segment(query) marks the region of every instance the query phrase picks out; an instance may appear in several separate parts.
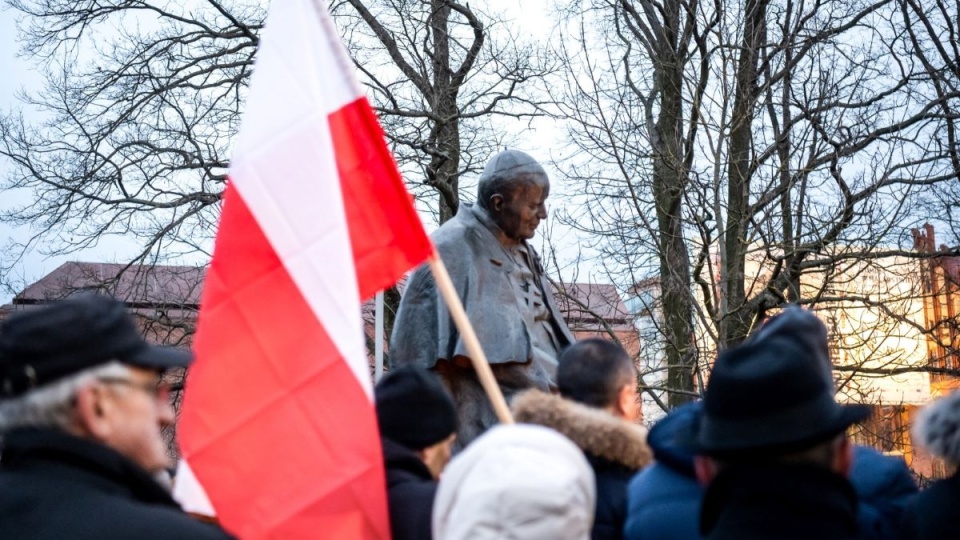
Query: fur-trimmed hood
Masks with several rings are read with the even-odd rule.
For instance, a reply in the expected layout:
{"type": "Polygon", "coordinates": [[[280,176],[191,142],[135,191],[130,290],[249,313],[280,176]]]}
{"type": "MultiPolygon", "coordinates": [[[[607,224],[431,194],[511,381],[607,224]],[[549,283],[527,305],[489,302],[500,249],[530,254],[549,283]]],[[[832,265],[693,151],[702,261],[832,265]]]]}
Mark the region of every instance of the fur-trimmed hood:
{"type": "Polygon", "coordinates": [[[585,452],[623,465],[637,471],[652,461],[652,453],[646,442],[647,429],[616,417],[605,411],[587,406],[547,393],[534,389],[515,395],[511,405],[516,422],[542,425],[556,430],[571,440],[585,452]]]}

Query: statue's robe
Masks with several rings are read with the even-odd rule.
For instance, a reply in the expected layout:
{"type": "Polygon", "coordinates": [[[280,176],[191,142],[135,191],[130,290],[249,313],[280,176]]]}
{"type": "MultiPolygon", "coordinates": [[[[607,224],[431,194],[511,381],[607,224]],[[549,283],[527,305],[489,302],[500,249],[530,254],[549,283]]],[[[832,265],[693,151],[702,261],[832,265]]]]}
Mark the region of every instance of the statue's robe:
{"type": "MultiPolygon", "coordinates": [[[[533,387],[549,392],[555,385],[556,357],[559,351],[575,340],[554,301],[550,285],[546,280],[537,253],[525,242],[515,248],[507,248],[500,243],[495,235],[496,226],[482,208],[464,203],[455,217],[440,227],[432,237],[501,388],[508,399],[517,391],[533,387]]],[[[459,424],[457,447],[464,446],[497,421],[495,415],[470,363],[467,349],[438,290],[428,266],[424,265],[415,271],[404,290],[390,342],[390,362],[396,366],[412,364],[437,370],[457,402],[459,424]]]]}

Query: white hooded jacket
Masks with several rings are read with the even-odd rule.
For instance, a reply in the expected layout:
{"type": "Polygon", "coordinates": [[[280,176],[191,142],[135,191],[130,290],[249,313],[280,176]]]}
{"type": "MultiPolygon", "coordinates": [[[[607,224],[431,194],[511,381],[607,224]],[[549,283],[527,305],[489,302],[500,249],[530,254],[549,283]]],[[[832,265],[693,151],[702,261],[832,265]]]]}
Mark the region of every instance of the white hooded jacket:
{"type": "Polygon", "coordinates": [[[595,506],[595,486],[592,469],[577,446],[554,430],[539,426],[520,424],[496,426],[472,443],[449,464],[441,479],[433,510],[433,535],[435,540],[589,540],[595,506]]]}

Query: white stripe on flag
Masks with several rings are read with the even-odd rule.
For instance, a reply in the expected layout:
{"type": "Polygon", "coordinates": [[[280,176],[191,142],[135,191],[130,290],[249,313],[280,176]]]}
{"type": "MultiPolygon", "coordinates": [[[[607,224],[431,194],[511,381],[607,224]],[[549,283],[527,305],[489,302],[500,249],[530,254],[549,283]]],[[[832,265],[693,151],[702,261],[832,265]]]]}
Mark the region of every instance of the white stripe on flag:
{"type": "Polygon", "coordinates": [[[271,21],[258,53],[257,72],[246,107],[241,140],[234,152],[235,159],[230,168],[231,179],[302,294],[350,366],[368,396],[373,396],[364,345],[359,293],[336,161],[327,116],[357,98],[336,62],[335,44],[315,32],[303,32],[304,40],[293,42],[269,34],[270,27],[279,29],[316,20],[317,14],[307,2],[284,2],[271,15],[271,21]],[[284,182],[270,182],[270,178],[283,178],[284,182]]]}

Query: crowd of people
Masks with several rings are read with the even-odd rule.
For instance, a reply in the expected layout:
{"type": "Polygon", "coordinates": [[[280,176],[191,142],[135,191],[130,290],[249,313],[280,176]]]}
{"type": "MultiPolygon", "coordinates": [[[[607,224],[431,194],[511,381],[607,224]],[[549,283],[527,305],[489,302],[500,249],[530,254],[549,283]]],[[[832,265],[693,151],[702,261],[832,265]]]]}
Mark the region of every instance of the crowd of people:
{"type": "MultiPolygon", "coordinates": [[[[419,444],[408,448],[408,455],[424,455],[419,480],[423,486],[416,494],[399,480],[405,467],[387,457],[391,509],[419,508],[391,513],[394,539],[625,539],[629,540],[758,539],[944,539],[957,537],[960,479],[956,474],[921,492],[903,460],[851,442],[847,429],[870,416],[870,407],[837,403],[825,326],[810,311],[789,305],[742,344],[718,355],[702,400],[672,410],[647,433],[636,422],[639,415],[635,367],[621,347],[607,341],[591,338],[565,348],[557,361],[557,394],[534,389],[516,394],[511,403],[517,425],[503,425],[487,431],[454,457],[442,474],[427,465],[432,444],[449,444],[456,414],[444,387],[426,370],[406,366],[391,373],[377,387],[378,407],[383,393],[391,395],[390,412],[380,412],[385,449],[394,444],[393,426],[402,425],[407,435],[420,427],[413,416],[397,422],[396,408],[417,416],[423,410],[414,404],[431,400],[447,421],[419,444]],[[408,516],[417,516],[417,528],[411,528],[408,516]]],[[[914,440],[954,467],[960,460],[960,396],[957,392],[933,403],[917,417],[914,440]]]]}
{"type": "MultiPolygon", "coordinates": [[[[918,414],[913,441],[944,460],[955,473],[920,492],[904,461],[852,443],[847,429],[870,416],[870,407],[837,403],[826,329],[813,313],[788,305],[741,344],[718,354],[702,398],[672,411],[647,432],[642,426],[635,363],[618,344],[600,339],[575,340],[556,304],[537,251],[528,243],[546,214],[550,182],[544,167],[523,151],[505,150],[493,155],[479,178],[476,204],[466,203],[431,236],[484,349],[497,386],[509,401],[516,423],[499,424],[467,346],[427,265],[416,270],[407,282],[391,336],[391,370],[374,388],[391,534],[393,540],[668,540],[794,540],[930,540],[960,537],[960,392],[940,398],[918,414]]],[[[0,326],[0,539],[232,539],[218,524],[185,514],[170,496],[170,465],[162,430],[172,425],[175,417],[164,372],[191,364],[190,351],[150,345],[142,338],[122,301],[89,293],[14,314],[0,326]]]]}
{"type": "MultiPolygon", "coordinates": [[[[461,412],[435,371],[411,365],[392,369],[375,387],[374,398],[382,444],[391,532],[393,540],[538,539],[939,539],[956,537],[960,518],[960,476],[955,474],[920,492],[903,461],[851,443],[846,430],[870,415],[869,407],[837,403],[825,327],[810,311],[789,305],[743,343],[718,355],[702,399],[673,411],[647,431],[641,427],[635,365],[619,345],[596,338],[567,345],[557,360],[555,393],[534,388],[516,393],[510,404],[517,423],[493,426],[455,453],[454,446],[461,412]]],[[[0,326],[0,538],[231,538],[222,528],[182,513],[165,488],[168,460],[160,430],[175,419],[163,371],[190,364],[190,352],[150,345],[143,340],[122,303],[104,296],[86,295],[16,314],[0,326]]],[[[955,467],[960,461],[960,392],[935,401],[917,417],[914,440],[955,467]]]]}

